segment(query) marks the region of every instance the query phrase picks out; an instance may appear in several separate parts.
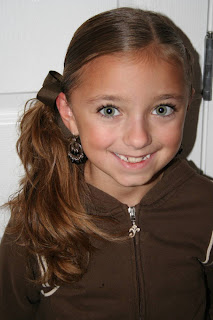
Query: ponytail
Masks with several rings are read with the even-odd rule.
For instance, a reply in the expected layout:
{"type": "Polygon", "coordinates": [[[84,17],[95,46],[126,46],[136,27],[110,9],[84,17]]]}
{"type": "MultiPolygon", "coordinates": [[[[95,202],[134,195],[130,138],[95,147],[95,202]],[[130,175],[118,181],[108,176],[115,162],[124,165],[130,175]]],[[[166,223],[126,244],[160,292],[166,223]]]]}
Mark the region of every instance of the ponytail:
{"type": "Polygon", "coordinates": [[[39,258],[39,262],[45,260],[47,267],[38,280],[43,283],[47,282],[51,283],[55,283],[59,280],[68,282],[76,280],[85,272],[88,262],[89,254],[92,248],[90,243],[89,236],[93,234],[110,239],[110,237],[100,231],[92,221],[92,216],[86,213],[84,207],[83,202],[88,191],[86,183],[84,181],[83,174],[78,165],[70,164],[67,154],[69,140],[63,133],[58,124],[59,115],[56,109],[49,107],[38,101],[30,101],[30,107],[24,114],[20,123],[20,137],[17,142],[17,151],[24,167],[26,173],[21,182],[21,190],[8,204],[11,210],[11,219],[6,231],[15,235],[19,244],[25,246],[28,251],[33,255],[39,258]]]}

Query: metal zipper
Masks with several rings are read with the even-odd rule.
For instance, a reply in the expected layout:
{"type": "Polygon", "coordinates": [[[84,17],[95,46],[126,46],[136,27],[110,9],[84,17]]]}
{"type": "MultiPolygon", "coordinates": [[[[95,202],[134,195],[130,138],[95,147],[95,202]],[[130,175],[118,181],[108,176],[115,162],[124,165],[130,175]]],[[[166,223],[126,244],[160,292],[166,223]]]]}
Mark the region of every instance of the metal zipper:
{"type": "Polygon", "coordinates": [[[129,230],[129,237],[131,238],[135,237],[136,233],[136,232],[140,232],[140,228],[136,225],[136,212],[135,207],[128,207],[128,211],[130,215],[130,219],[132,223],[132,227],[129,230]]]}
{"type": "Polygon", "coordinates": [[[130,219],[132,223],[131,229],[130,227],[129,232],[129,237],[131,238],[135,238],[133,239],[134,247],[134,251],[136,267],[136,278],[138,295],[139,311],[139,320],[141,320],[141,305],[140,286],[141,288],[139,277],[139,270],[137,254],[136,244],[136,240],[135,236],[137,232],[140,232],[140,228],[136,225],[136,212],[135,207],[128,207],[128,212],[130,216],[130,219]]]}

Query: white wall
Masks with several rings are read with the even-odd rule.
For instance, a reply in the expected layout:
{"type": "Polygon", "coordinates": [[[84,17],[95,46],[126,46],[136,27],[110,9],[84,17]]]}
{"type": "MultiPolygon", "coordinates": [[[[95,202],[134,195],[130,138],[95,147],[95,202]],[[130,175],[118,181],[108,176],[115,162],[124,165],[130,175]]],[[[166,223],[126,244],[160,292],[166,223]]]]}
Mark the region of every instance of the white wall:
{"type": "MultiPolygon", "coordinates": [[[[167,15],[181,28],[191,40],[193,45],[199,54],[200,63],[202,68],[204,59],[204,38],[206,33],[208,4],[208,0],[133,0],[77,0],[0,0],[0,41],[1,45],[0,56],[0,68],[1,72],[0,83],[0,150],[1,154],[0,161],[0,205],[7,200],[8,196],[17,189],[18,181],[21,174],[21,170],[15,150],[15,143],[17,139],[17,132],[16,123],[19,111],[23,109],[25,101],[36,96],[36,91],[40,88],[45,77],[49,70],[56,70],[62,73],[64,55],[73,33],[80,24],[88,18],[99,12],[121,6],[130,6],[159,11],[167,15]]],[[[194,103],[188,122],[190,129],[187,134],[193,143],[188,156],[199,168],[201,165],[203,134],[202,120],[203,110],[202,102],[199,113],[199,103],[194,103]],[[197,132],[193,128],[197,122],[197,132]]],[[[207,174],[213,178],[213,153],[211,145],[213,140],[213,107],[212,102],[209,108],[207,134],[205,141],[207,148],[205,164],[207,174]]],[[[0,238],[9,215],[4,212],[0,216],[0,238]]]]}

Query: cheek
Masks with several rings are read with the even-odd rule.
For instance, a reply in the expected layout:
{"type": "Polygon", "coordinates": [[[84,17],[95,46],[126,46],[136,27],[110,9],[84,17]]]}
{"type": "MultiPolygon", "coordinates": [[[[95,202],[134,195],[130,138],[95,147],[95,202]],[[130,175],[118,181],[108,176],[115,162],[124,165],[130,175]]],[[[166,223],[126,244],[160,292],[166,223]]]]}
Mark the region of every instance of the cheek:
{"type": "Polygon", "coordinates": [[[94,150],[103,150],[107,148],[113,143],[114,139],[115,138],[113,134],[101,126],[89,125],[85,125],[84,127],[80,128],[79,133],[81,140],[83,149],[84,149],[86,153],[87,149],[90,152],[94,152],[94,150]]]}
{"type": "Polygon", "coordinates": [[[177,134],[175,135],[173,134],[171,135],[164,140],[164,145],[169,148],[174,149],[175,149],[179,148],[180,142],[181,144],[182,136],[181,134],[177,134]]]}
{"type": "Polygon", "coordinates": [[[166,125],[158,136],[161,143],[165,146],[176,149],[177,148],[179,148],[180,143],[181,143],[183,131],[183,124],[182,122],[166,127],[166,125]]]}

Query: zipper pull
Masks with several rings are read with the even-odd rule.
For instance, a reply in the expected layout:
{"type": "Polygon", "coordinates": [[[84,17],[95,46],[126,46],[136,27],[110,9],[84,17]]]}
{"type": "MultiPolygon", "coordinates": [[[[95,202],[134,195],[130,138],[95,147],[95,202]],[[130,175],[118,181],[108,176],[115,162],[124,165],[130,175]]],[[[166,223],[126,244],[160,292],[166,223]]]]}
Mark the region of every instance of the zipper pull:
{"type": "Polygon", "coordinates": [[[136,233],[136,232],[140,232],[140,228],[138,227],[137,226],[135,222],[136,220],[136,214],[135,207],[130,207],[129,206],[128,211],[130,215],[130,219],[132,223],[132,227],[129,230],[129,237],[131,238],[135,237],[136,233]]]}

